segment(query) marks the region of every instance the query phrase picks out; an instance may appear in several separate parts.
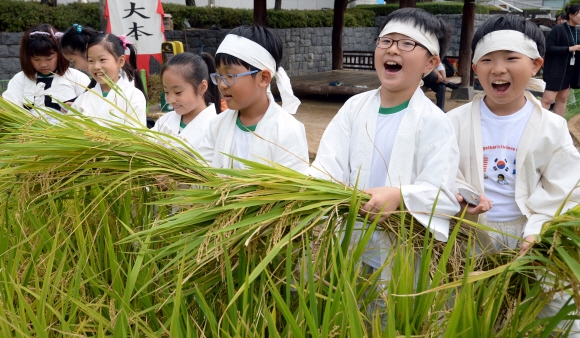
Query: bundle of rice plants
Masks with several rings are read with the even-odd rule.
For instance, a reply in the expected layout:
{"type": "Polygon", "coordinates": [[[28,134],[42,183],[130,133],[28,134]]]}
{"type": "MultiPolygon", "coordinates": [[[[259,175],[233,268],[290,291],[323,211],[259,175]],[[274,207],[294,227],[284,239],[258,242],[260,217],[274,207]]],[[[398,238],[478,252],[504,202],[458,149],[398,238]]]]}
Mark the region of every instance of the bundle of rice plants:
{"type": "Polygon", "coordinates": [[[437,336],[512,336],[526,332],[535,335],[563,318],[534,320],[547,299],[535,280],[546,274],[554,274],[566,290],[578,287],[577,267],[573,263],[580,241],[570,222],[578,222],[578,210],[570,211],[547,227],[538,246],[519,259],[515,251],[493,256],[475,254],[473,230],[486,228],[459,218],[448,243],[438,243],[407,212],[400,212],[381,225],[358,217],[357,210],[369,197],[352,187],[311,178],[282,167],[245,162],[249,170],[210,169],[185,142],[153,132],[113,125],[108,127],[74,116],[54,116],[61,122],[54,126],[0,99],[0,193],[3,203],[0,218],[3,240],[0,244],[0,299],[4,306],[0,314],[0,335],[30,336],[42,331],[45,336],[68,334],[106,336],[266,336],[393,336],[402,335],[437,336]],[[381,269],[369,272],[360,262],[371,233],[377,229],[393,235],[395,246],[382,269],[390,269],[395,279],[380,280],[381,269]],[[195,189],[159,190],[160,177],[195,189]],[[552,244],[561,241],[560,233],[570,239],[562,251],[552,244]],[[351,234],[359,230],[359,240],[353,242],[351,234]]]}

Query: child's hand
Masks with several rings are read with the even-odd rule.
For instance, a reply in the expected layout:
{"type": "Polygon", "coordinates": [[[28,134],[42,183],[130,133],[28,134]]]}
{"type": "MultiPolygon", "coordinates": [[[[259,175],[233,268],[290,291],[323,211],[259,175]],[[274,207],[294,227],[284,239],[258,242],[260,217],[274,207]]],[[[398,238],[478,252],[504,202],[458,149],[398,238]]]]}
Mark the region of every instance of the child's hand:
{"type": "MultiPolygon", "coordinates": [[[[61,108],[61,112],[65,113],[65,114],[69,111],[63,108],[61,108]]],[[[72,106],[73,102],[65,102],[66,105],[71,106],[72,106]]]]}
{"type": "Polygon", "coordinates": [[[480,195],[480,202],[477,206],[473,206],[469,205],[464,201],[463,197],[458,194],[456,194],[456,198],[457,200],[460,204],[462,211],[466,206],[467,208],[467,213],[474,215],[478,215],[482,213],[484,213],[488,211],[492,208],[492,204],[490,200],[483,194],[480,195]]]}
{"type": "Polygon", "coordinates": [[[522,256],[526,254],[535,242],[535,236],[533,235],[528,235],[521,244],[520,247],[520,251],[519,256],[522,256]]]}
{"type": "Polygon", "coordinates": [[[400,204],[400,189],[392,187],[381,187],[379,188],[373,188],[363,191],[371,196],[371,199],[365,205],[361,206],[359,213],[362,217],[369,213],[369,219],[374,220],[378,215],[380,216],[379,223],[387,219],[393,211],[397,210],[400,204]],[[383,209],[383,213],[379,214],[380,210],[383,209]]]}

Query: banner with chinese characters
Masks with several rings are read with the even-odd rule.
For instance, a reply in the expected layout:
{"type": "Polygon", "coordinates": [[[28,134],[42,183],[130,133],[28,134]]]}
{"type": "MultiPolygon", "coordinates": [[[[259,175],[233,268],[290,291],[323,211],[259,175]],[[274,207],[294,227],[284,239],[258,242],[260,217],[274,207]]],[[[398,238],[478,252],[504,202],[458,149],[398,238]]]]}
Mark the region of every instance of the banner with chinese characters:
{"type": "Polygon", "coordinates": [[[161,2],[161,0],[107,0],[105,8],[105,18],[108,22],[107,27],[107,32],[117,35],[126,35],[127,39],[137,48],[137,61],[138,69],[145,69],[149,74],[149,63],[151,55],[161,63],[161,45],[165,40],[163,21],[164,13],[161,2]]]}

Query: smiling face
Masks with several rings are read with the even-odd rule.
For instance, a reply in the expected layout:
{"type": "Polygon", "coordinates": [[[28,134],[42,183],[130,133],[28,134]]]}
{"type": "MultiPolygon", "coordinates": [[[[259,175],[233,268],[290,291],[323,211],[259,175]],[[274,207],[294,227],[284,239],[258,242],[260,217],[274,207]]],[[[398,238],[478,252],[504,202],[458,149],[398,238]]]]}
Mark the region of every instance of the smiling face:
{"type": "Polygon", "coordinates": [[[55,52],[47,56],[32,56],[31,61],[33,67],[36,71],[44,75],[48,75],[56,71],[58,64],[58,56],[55,52]]]}
{"type": "Polygon", "coordinates": [[[103,44],[95,44],[87,50],[88,69],[91,76],[101,85],[101,89],[105,92],[109,91],[110,89],[106,82],[107,77],[116,83],[119,79],[119,73],[125,62],[125,56],[123,55],[117,58],[107,50],[103,44]]]}
{"type": "MultiPolygon", "coordinates": [[[[398,47],[396,41],[388,48],[380,48],[378,46],[375,50],[375,66],[377,74],[381,83],[381,101],[386,96],[405,98],[403,101],[408,100],[416,90],[423,75],[435,68],[439,62],[439,57],[433,56],[424,48],[418,45],[411,51],[401,51],[398,47]]],[[[396,33],[384,35],[394,40],[413,40],[405,35],[396,33]]]]}
{"type": "Polygon", "coordinates": [[[177,114],[182,116],[183,122],[187,124],[197,116],[206,106],[203,95],[207,89],[208,85],[207,81],[203,80],[196,90],[192,84],[184,79],[179,70],[174,67],[169,67],[164,70],[162,80],[165,93],[165,97],[168,103],[172,105],[174,110],[177,114]]]}
{"type": "Polygon", "coordinates": [[[543,58],[532,59],[520,53],[503,50],[489,53],[483,56],[477,63],[472,65],[474,71],[478,77],[486,95],[484,101],[491,111],[498,115],[508,115],[516,112],[523,107],[526,101],[524,95],[525,89],[531,77],[535,75],[543,63],[543,58]]]}
{"type": "Polygon", "coordinates": [[[70,53],[62,52],[62,55],[72,64],[74,68],[81,71],[88,72],[88,64],[87,60],[86,55],[79,53],[80,52],[70,53]]]}

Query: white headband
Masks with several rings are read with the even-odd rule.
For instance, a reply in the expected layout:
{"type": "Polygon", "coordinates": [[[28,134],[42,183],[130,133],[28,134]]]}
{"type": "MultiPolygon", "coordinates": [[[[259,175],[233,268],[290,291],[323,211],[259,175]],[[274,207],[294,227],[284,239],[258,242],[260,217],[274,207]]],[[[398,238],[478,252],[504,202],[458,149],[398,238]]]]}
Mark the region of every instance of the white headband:
{"type": "MultiPolygon", "coordinates": [[[[295,114],[301,102],[293,93],[289,77],[281,66],[276,71],[276,63],[273,57],[267,50],[257,43],[246,38],[236,35],[228,34],[219,46],[217,50],[216,54],[223,53],[234,56],[261,70],[268,69],[276,79],[276,83],[282,99],[282,106],[289,114],[295,114]]],[[[267,91],[271,100],[274,100],[270,90],[270,86],[268,86],[267,91]]]]}
{"type": "Polygon", "coordinates": [[[538,51],[537,44],[530,38],[521,32],[513,30],[497,30],[499,31],[494,31],[483,36],[476,46],[473,57],[472,62],[476,63],[485,55],[492,52],[500,50],[507,50],[519,53],[534,59],[540,58],[541,56],[538,51]]]}
{"type": "Polygon", "coordinates": [[[393,33],[397,33],[405,35],[415,40],[426,47],[432,55],[439,56],[440,52],[440,48],[439,43],[437,38],[434,34],[420,30],[414,25],[408,22],[396,20],[388,22],[379,35],[381,37],[387,34],[393,33]]]}

